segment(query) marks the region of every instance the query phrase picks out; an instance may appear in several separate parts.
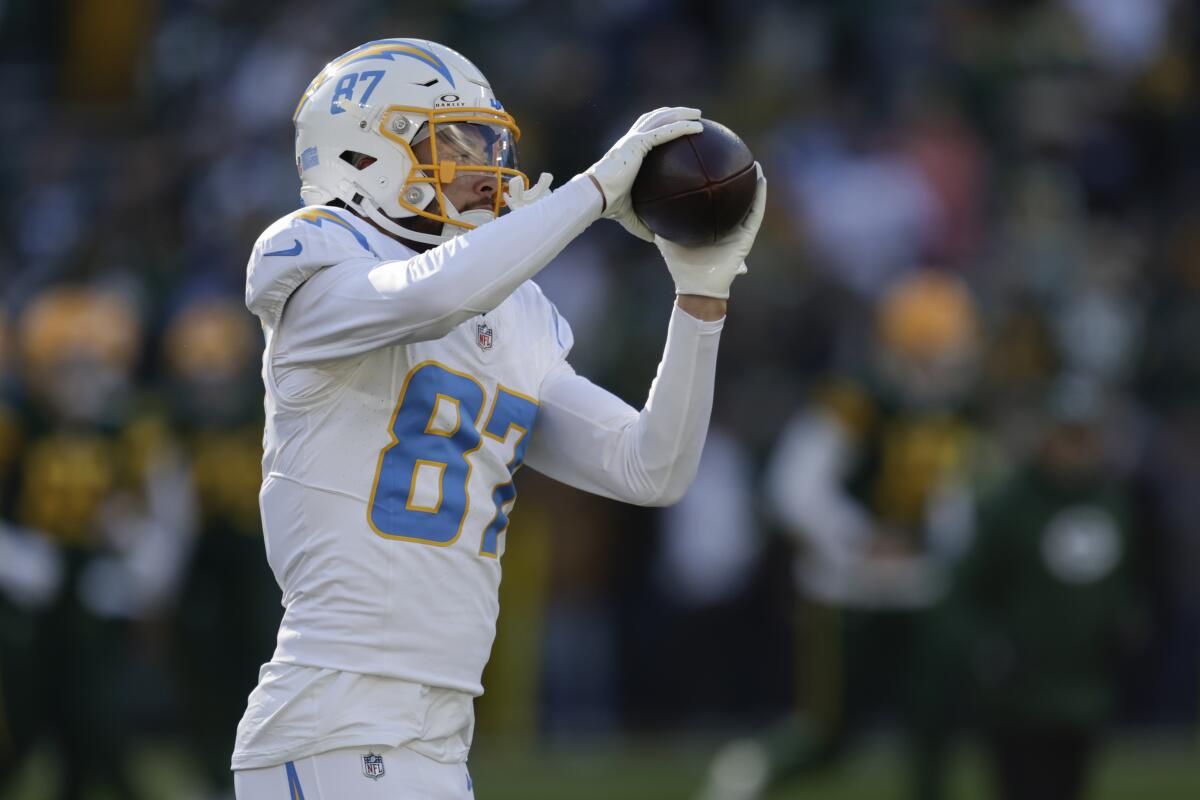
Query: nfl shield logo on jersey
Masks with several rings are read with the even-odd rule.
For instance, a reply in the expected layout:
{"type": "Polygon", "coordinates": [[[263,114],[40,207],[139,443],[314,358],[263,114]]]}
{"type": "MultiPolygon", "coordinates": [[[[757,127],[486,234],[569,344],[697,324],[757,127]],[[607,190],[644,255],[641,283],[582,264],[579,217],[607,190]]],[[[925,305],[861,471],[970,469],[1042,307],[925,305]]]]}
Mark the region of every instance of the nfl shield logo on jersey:
{"type": "Polygon", "coordinates": [[[477,343],[480,348],[485,351],[492,349],[494,338],[494,331],[484,320],[477,324],[477,343]]]}
{"type": "Polygon", "coordinates": [[[385,773],[385,768],[382,756],[373,753],[369,753],[362,756],[363,768],[363,772],[366,777],[373,780],[377,780],[383,777],[385,773]]]}

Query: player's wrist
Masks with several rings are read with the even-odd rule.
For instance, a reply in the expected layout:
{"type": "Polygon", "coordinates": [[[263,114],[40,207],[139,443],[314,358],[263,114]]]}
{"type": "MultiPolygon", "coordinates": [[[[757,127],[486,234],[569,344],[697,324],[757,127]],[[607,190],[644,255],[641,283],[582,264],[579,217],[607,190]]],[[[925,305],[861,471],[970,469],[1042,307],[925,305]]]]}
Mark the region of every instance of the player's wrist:
{"type": "Polygon", "coordinates": [[[691,316],[699,320],[709,322],[718,321],[726,317],[727,307],[727,298],[712,297],[707,295],[681,293],[676,296],[676,303],[679,308],[691,316]]]}
{"type": "Polygon", "coordinates": [[[600,212],[602,215],[607,208],[607,198],[603,188],[600,183],[592,173],[588,172],[584,173],[599,194],[602,202],[600,212]]]}

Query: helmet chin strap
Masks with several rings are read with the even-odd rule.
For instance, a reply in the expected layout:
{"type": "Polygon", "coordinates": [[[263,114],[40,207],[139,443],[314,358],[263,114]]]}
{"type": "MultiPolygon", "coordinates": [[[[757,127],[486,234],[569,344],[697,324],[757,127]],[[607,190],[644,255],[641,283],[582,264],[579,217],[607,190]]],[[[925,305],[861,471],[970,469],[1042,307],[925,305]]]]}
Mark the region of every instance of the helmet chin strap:
{"type": "MultiPolygon", "coordinates": [[[[360,194],[360,200],[358,204],[350,203],[351,207],[362,212],[370,220],[386,231],[402,238],[426,244],[437,245],[464,233],[468,230],[459,226],[444,223],[441,234],[422,233],[400,225],[384,214],[371,198],[360,194]]],[[[445,201],[447,216],[477,227],[493,220],[495,216],[490,209],[474,209],[459,213],[447,197],[445,201]]]]}
{"type": "Polygon", "coordinates": [[[450,238],[443,235],[422,233],[400,225],[385,215],[371,199],[362,195],[360,202],[356,204],[349,204],[354,208],[361,211],[365,216],[385,231],[404,239],[431,245],[438,245],[450,238]]]}

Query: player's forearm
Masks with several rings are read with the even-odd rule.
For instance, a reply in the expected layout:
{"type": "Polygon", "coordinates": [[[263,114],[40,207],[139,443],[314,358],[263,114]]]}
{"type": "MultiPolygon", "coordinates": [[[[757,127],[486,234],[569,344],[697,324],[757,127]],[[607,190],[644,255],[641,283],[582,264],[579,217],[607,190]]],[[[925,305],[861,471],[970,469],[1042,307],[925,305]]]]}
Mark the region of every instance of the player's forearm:
{"type": "Polygon", "coordinates": [[[702,319],[686,310],[685,303],[678,303],[672,314],[664,353],[646,403],[630,433],[631,449],[630,456],[636,470],[643,475],[652,490],[647,504],[668,505],[678,501],[690,485],[697,471],[710,418],[714,390],[719,334],[723,326],[723,314],[715,319],[702,319]]]}
{"type": "Polygon", "coordinates": [[[825,413],[809,411],[792,421],[784,431],[768,468],[766,478],[766,499],[782,522],[785,530],[804,544],[826,550],[844,551],[857,548],[863,544],[873,528],[869,514],[843,487],[857,456],[853,441],[841,424],[825,413]]]}
{"type": "Polygon", "coordinates": [[[590,492],[639,505],[668,505],[683,497],[697,470],[711,411],[719,335],[723,322],[698,320],[676,307],[672,317],[662,361],[645,407],[640,412],[563,365],[559,374],[543,383],[536,431],[527,454],[527,463],[536,470],[565,483],[590,492]]]}
{"type": "Polygon", "coordinates": [[[46,538],[29,531],[15,528],[0,520],[0,597],[8,597],[19,605],[30,608],[40,607],[51,600],[60,587],[62,569],[59,554],[46,538]]]}

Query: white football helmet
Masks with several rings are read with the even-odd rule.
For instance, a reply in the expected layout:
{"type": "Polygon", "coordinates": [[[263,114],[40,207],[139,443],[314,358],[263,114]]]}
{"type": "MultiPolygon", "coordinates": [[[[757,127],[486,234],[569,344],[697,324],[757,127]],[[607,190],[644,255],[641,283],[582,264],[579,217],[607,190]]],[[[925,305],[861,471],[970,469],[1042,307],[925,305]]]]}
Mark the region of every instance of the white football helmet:
{"type": "Polygon", "coordinates": [[[393,234],[414,241],[435,245],[495,218],[500,212],[508,179],[524,175],[516,169],[516,144],[521,134],[511,115],[504,111],[483,74],[461,54],[442,45],[423,40],[387,39],[365,43],[330,62],[307,87],[294,114],[297,168],[301,179],[301,195],[306,205],[325,205],[336,199],[393,234]],[[495,175],[492,209],[457,210],[442,189],[464,171],[495,175]],[[423,233],[394,222],[415,215],[443,223],[440,234],[423,233]],[[430,163],[419,163],[412,146],[428,139],[430,143],[430,163]]]}

